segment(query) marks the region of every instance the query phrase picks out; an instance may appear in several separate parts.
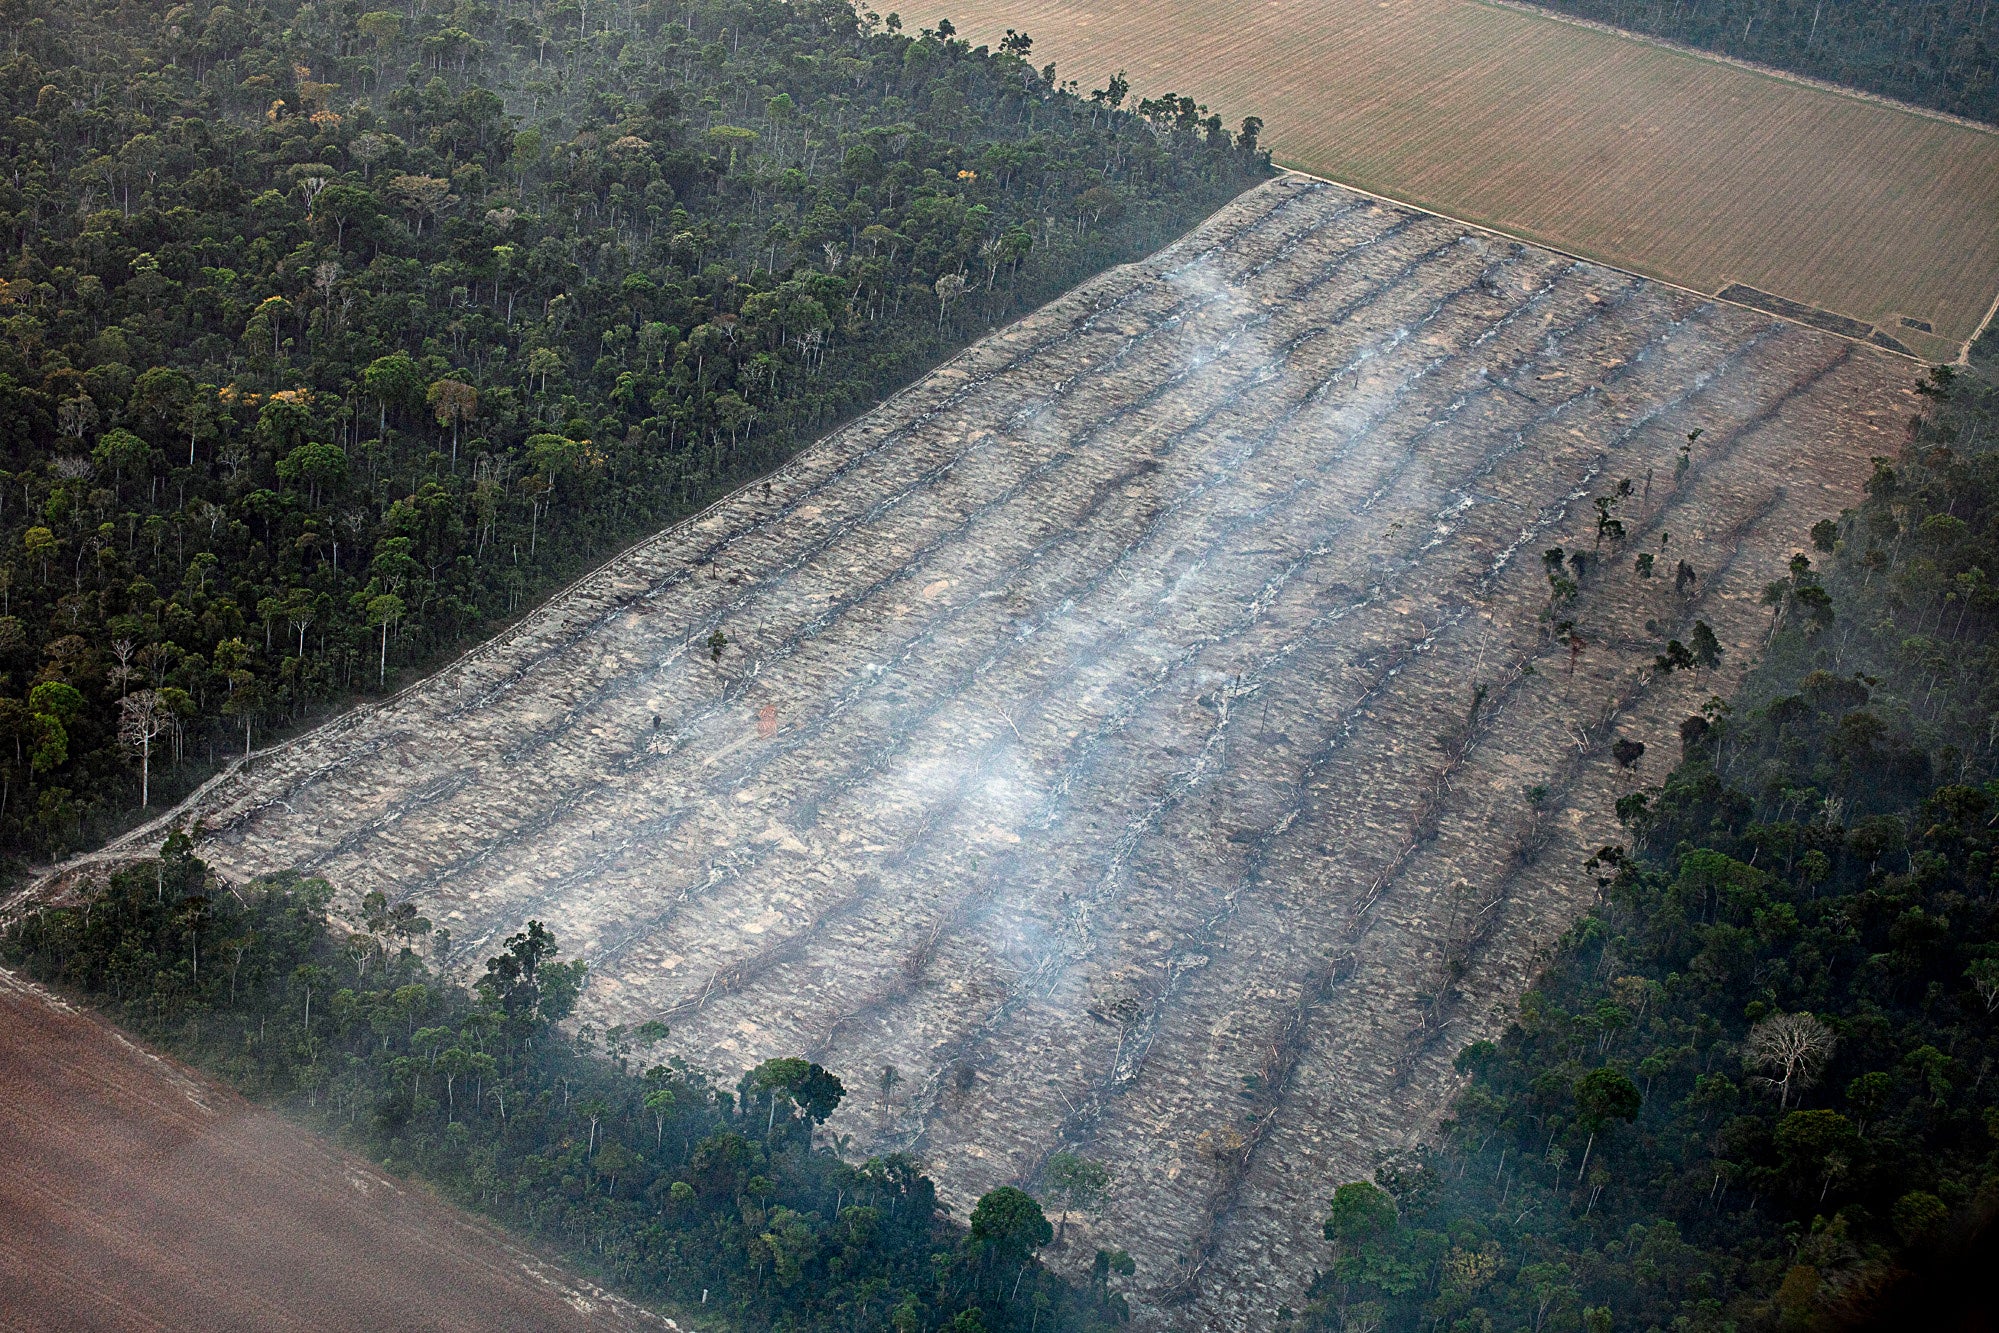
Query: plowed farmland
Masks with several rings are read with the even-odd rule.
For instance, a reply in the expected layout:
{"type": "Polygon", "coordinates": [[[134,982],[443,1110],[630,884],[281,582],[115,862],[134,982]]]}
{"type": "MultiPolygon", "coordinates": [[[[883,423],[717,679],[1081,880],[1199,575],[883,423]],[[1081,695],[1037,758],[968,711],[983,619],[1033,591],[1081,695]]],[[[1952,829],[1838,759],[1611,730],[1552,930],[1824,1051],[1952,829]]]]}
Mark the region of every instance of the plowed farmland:
{"type": "Polygon", "coordinates": [[[350,904],[371,889],[420,904],[471,968],[527,917],[545,919],[593,968],[582,1017],[600,1023],[665,1018],[673,1049],[728,1076],[770,1055],[806,1053],[846,1076],[853,1094],[831,1125],[863,1150],[915,1150],[959,1207],[1001,1181],[1037,1182],[1047,1155],[1068,1145],[1111,1165],[1113,1201],[1067,1253],[1106,1239],[1131,1248],[1150,1324],[1231,1330],[1265,1324],[1325,1259],[1317,1225],[1329,1188],[1424,1132],[1449,1088],[1451,1054],[1501,1021],[1535,954],[1595,892],[1581,861],[1616,834],[1614,799],[1671,766],[1679,720],[1735,683],[1768,626],[1759,592],[1901,437],[1913,409],[1908,362],[1853,343],[1293,175],[1254,191],[1159,256],[1104,276],[980,344],[753,488],[639,547],[423,685],[275,751],[201,800],[201,853],[233,877],[293,867],[331,879],[350,904]],[[1556,613],[1577,635],[1551,635],[1544,550],[1600,552],[1595,504],[1625,478],[1627,531],[1556,613]],[[1715,629],[1721,667],[1654,678],[1640,668],[1700,619],[1715,629]],[[887,1104],[869,1090],[885,1064],[907,1079],[887,1104]],[[1618,737],[1649,747],[1629,771],[1609,756],[1618,737]],[[1636,551],[1656,552],[1662,577],[1637,578],[1636,551]]]}
{"type": "Polygon", "coordinates": [[[220,1330],[489,1329],[670,1330],[674,1325],[577,1283],[475,1224],[202,1079],[134,1046],[111,1029],[0,971],[0,1205],[0,1325],[10,1330],[220,1330]]]}
{"type": "Polygon", "coordinates": [[[1772,76],[1698,54],[1516,8],[1463,0],[1287,0],[1229,5],[1157,5],[1128,0],[1008,0],[960,15],[974,41],[993,42],[1009,27],[1035,37],[1034,55],[1093,89],[1124,67],[1139,94],[1192,94],[1234,118],[1253,113],[1267,120],[1266,142],[1285,164],[1689,287],[1771,305],[1768,295],[1855,321],[1842,327],[1865,338],[1871,326],[1924,358],[1954,360],[1999,295],[1999,133],[1772,76]]]}

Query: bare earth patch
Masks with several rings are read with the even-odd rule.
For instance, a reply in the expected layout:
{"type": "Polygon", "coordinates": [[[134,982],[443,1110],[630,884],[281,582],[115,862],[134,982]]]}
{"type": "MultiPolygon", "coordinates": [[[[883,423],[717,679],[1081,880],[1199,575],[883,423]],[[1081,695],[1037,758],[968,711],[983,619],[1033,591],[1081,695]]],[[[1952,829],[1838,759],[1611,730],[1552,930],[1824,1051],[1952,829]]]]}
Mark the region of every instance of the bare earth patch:
{"type": "Polygon", "coordinates": [[[1009,27],[1034,36],[1033,58],[1094,89],[1125,68],[1137,96],[1177,91],[1219,108],[1231,125],[1248,113],[1266,119],[1265,142],[1285,164],[1532,240],[1711,293],[1760,291],[1809,310],[1835,329],[1856,322],[1930,360],[1956,360],[1999,294],[1999,131],[1780,76],[1696,52],[1509,4],[1464,0],[1239,0],[1233,3],[1154,3],[1147,0],[1000,0],[953,14],[974,42],[995,43],[1009,27]]]}
{"type": "Polygon", "coordinates": [[[430,1329],[671,1330],[676,1326],[567,1276],[456,1212],[175,1064],[140,1048],[111,1027],[0,971],[0,1196],[0,1327],[25,1333],[60,1330],[283,1330],[430,1329]]]}
{"type": "Polygon", "coordinates": [[[727,1075],[769,1056],[805,1052],[844,1075],[854,1093],[830,1127],[864,1150],[916,1150],[958,1208],[1002,1181],[1036,1182],[1048,1154],[1067,1146],[1109,1163],[1116,1183],[1106,1216],[1071,1232],[1069,1260],[1103,1239],[1132,1249],[1146,1327],[1234,1329],[1266,1325],[1326,1258],[1317,1225],[1331,1188],[1426,1132],[1452,1085],[1452,1053],[1499,1026],[1544,945],[1594,894],[1582,860],[1618,835],[1614,799],[1671,767],[1681,718],[1736,685],[1768,626],[1759,592],[1900,440],[1914,409],[1909,363],[1845,341],[1294,176],[1253,191],[1166,252],[1098,280],[990,338],[770,478],[627,554],[506,636],[405,695],[285,746],[204,800],[202,854],[236,877],[292,867],[330,878],[350,903],[377,887],[447,925],[468,968],[535,916],[593,964],[585,1021],[669,1020],[674,1049],[727,1075]],[[1566,610],[1586,644],[1578,658],[1545,632],[1544,548],[1597,549],[1593,500],[1630,478],[1629,532],[1566,610]],[[1639,668],[1703,618],[1723,643],[1723,669],[1650,681],[1639,668]],[[887,1063],[909,1080],[886,1107],[869,1088],[887,1063]],[[1650,747],[1630,772],[1608,757],[1618,736],[1650,747]],[[1660,552],[1665,578],[1637,579],[1636,551],[1660,552]],[[1670,572],[1684,558],[1700,577],[1681,595],[1670,572]],[[1680,445],[1699,428],[1687,475],[1675,484],[1680,445]]]}

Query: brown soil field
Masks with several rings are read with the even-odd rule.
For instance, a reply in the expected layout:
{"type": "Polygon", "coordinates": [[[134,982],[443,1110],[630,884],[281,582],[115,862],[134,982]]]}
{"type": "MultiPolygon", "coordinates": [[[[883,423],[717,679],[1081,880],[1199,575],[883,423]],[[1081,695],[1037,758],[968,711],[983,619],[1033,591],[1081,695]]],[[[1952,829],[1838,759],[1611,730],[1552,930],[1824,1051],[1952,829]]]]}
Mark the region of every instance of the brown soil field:
{"type": "Polygon", "coordinates": [[[729,1078],[761,1058],[804,1052],[843,1075],[854,1093],[829,1126],[861,1151],[918,1152],[955,1208],[1003,1181],[1037,1186],[1048,1155],[1066,1146],[1108,1163],[1115,1181],[1106,1214],[1072,1230],[1063,1264],[1108,1241],[1133,1251],[1142,1328],[1261,1328],[1327,1258],[1318,1225],[1332,1188],[1423,1136],[1454,1085],[1453,1052],[1502,1024],[1542,948],[1595,894],[1581,862],[1619,834],[1614,799],[1675,763],[1677,724],[1712,694],[1733,692],[1768,630],[1760,590],[1901,442],[1918,403],[1904,358],[1295,175],[1252,191],[1165,252],[1103,276],[981,343],[755,486],[639,546],[431,680],[264,755],[199,798],[200,852],[232,878],[292,867],[330,878],[348,904],[378,888],[453,930],[453,962],[469,970],[532,916],[593,965],[579,1017],[598,1024],[665,1018],[672,1050],[729,1078]],[[1578,658],[1549,635],[1544,549],[1597,550],[1593,499],[1629,477],[1628,536],[1565,609],[1586,642],[1578,658]],[[1722,669],[1656,679],[1644,668],[1702,618],[1725,645],[1722,669]],[[887,1106],[869,1088],[890,1063],[908,1082],[887,1106]],[[1650,747],[1629,772],[1608,757],[1620,735],[1650,747]],[[1636,550],[1661,553],[1665,578],[1636,577],[1636,550]]]}
{"type": "Polygon", "coordinates": [[[0,970],[0,1215],[0,1328],[36,1333],[94,1330],[436,1330],[669,1330],[676,1326],[569,1277],[470,1220],[172,1062],[141,1048],[111,1027],[0,970]]]}
{"type": "Polygon", "coordinates": [[[1267,121],[1265,142],[1286,165],[1711,294],[1738,284],[1873,326],[1925,359],[1956,360],[1999,294],[1999,132],[1829,90],[1639,38],[1475,0],[1263,0],[1215,4],[1134,0],[1003,0],[950,13],[973,41],[993,42],[1009,27],[1034,36],[1033,58],[1094,89],[1123,67],[1140,94],[1191,94],[1235,120],[1252,113],[1267,121]],[[1902,323],[1905,318],[1931,324],[1933,337],[1902,323]]]}

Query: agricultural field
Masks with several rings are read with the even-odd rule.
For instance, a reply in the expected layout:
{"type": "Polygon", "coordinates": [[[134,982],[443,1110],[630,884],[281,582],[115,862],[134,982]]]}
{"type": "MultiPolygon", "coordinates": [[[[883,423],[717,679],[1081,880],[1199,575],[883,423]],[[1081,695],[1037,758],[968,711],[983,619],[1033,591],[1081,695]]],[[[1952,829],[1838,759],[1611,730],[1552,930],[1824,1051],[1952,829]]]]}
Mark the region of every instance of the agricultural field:
{"type": "Polygon", "coordinates": [[[672,1051],[729,1078],[767,1056],[806,1054],[844,1076],[852,1095],[827,1127],[854,1152],[917,1152],[956,1209],[1003,1181],[1039,1189],[1048,1156],[1066,1148],[1108,1164],[1113,1184],[1102,1215],[1075,1219],[1056,1263],[1085,1263],[1098,1242],[1131,1249],[1142,1327],[1235,1329],[1267,1325],[1327,1258],[1318,1228],[1331,1188],[1423,1136],[1453,1085],[1452,1055],[1502,1024],[1536,954],[1596,893],[1585,858],[1619,836],[1613,803],[1675,763],[1679,721],[1737,683],[1771,625],[1761,591],[1906,435],[1914,367],[1878,350],[1292,174],[1254,190],[1167,251],[1094,281],[984,341],[757,485],[636,548],[431,680],[272,751],[196,799],[200,855],[234,879],[291,867],[332,881],[348,908],[377,888],[452,931],[448,958],[470,972],[527,918],[543,919],[593,968],[579,1016],[595,1026],[664,1018],[672,1051]],[[1702,623],[1716,635],[1718,664],[1654,676],[1653,658],[1702,623]],[[1558,600],[1543,555],[1557,545],[1587,562],[1558,600]]]}
{"type": "Polygon", "coordinates": [[[106,1025],[0,970],[0,1160],[0,1323],[10,1330],[328,1330],[409,1327],[417,1310],[426,1329],[672,1330],[676,1325],[584,1285],[462,1216],[192,1072],[143,1050],[106,1025]]]}
{"type": "Polygon", "coordinates": [[[1516,7],[1465,0],[1267,0],[1237,5],[1143,4],[1133,0],[1006,0],[961,18],[973,41],[994,42],[1010,27],[1035,38],[1034,57],[1092,90],[1125,68],[1138,96],[1187,93],[1235,120],[1252,113],[1267,121],[1265,143],[1284,164],[1620,267],[1777,309],[1770,296],[1831,316],[1826,325],[1865,338],[1877,332],[1927,360],[1956,360],[1999,296],[1999,133],[1516,7]]]}

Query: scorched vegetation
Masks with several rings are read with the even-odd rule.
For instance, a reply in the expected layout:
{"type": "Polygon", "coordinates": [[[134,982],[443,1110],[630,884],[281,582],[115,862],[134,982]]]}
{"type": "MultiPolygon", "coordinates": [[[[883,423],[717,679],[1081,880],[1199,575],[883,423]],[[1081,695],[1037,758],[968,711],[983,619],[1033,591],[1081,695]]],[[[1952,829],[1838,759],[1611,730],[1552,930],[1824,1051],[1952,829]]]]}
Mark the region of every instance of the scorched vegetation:
{"type": "Polygon", "coordinates": [[[217,762],[325,706],[393,687],[405,669],[489,633],[585,566],[775,464],[811,437],[905,383],[966,340],[1091,274],[1165,241],[1267,171],[1253,146],[1210,123],[1152,127],[1052,89],[1022,37],[976,50],[941,27],[912,38],[835,0],[370,8],[360,4],[45,5],[0,5],[0,235],[0,824],[0,855],[46,858],[87,840],[134,808],[182,793],[217,762]]]}

